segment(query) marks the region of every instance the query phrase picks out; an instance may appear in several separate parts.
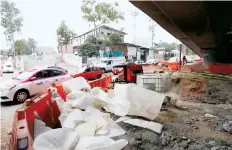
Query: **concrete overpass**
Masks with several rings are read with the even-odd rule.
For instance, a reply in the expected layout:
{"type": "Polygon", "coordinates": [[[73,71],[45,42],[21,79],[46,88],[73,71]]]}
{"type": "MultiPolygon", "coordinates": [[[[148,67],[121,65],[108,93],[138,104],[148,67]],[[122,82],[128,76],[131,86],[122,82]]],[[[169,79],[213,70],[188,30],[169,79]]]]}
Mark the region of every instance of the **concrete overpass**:
{"type": "Polygon", "coordinates": [[[232,2],[228,1],[227,2],[213,1],[131,1],[131,3],[137,7],[149,16],[176,38],[186,45],[199,55],[205,58],[209,61],[224,63],[232,63],[232,2]]]}

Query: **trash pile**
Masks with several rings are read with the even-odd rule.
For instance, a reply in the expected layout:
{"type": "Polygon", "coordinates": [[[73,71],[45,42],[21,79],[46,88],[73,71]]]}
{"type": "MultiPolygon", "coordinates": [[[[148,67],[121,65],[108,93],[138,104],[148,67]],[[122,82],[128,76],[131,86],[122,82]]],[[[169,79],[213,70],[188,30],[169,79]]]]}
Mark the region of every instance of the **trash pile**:
{"type": "Polygon", "coordinates": [[[118,137],[123,135],[127,132],[121,128],[118,124],[124,123],[139,127],[146,128],[156,133],[160,134],[164,125],[152,121],[158,116],[164,100],[165,96],[156,92],[145,89],[134,84],[116,84],[114,90],[105,93],[100,87],[91,88],[84,78],[78,77],[63,83],[63,87],[67,95],[65,103],[58,94],[56,90],[53,91],[51,99],[56,101],[59,107],[61,114],[59,118],[62,128],[53,129],[47,128],[42,121],[38,120],[35,121],[35,139],[32,147],[36,150],[42,149],[46,150],[57,149],[91,150],[116,150],[123,149],[128,143],[128,141],[124,139],[115,140],[114,137],[118,137]],[[139,118],[134,118],[131,116],[138,116],[139,118]]]}

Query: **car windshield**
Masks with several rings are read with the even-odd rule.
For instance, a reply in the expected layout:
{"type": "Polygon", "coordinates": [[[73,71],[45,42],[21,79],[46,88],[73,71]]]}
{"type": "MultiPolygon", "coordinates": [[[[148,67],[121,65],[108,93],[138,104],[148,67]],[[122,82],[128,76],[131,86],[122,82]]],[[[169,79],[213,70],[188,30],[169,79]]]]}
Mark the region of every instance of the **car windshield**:
{"type": "Polygon", "coordinates": [[[22,73],[16,77],[15,77],[12,79],[24,81],[25,80],[32,76],[35,72],[31,71],[32,72],[28,71],[22,73]]]}

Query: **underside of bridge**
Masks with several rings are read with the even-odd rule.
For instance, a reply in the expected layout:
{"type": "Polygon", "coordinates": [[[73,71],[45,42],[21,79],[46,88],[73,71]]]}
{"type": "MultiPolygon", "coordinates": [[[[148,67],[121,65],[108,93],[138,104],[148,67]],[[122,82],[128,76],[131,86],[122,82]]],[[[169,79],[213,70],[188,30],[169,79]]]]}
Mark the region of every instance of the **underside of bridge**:
{"type": "Polygon", "coordinates": [[[131,3],[137,7],[149,16],[155,21],[162,27],[179,40],[199,55],[205,57],[209,61],[224,63],[232,63],[232,2],[208,1],[131,1],[131,3]]]}

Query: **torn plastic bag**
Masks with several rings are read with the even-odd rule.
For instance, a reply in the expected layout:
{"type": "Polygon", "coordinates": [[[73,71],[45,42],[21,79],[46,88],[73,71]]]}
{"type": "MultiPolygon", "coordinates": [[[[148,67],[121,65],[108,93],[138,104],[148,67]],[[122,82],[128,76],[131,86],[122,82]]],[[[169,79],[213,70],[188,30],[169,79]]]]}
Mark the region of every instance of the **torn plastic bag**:
{"type": "Polygon", "coordinates": [[[38,136],[43,133],[51,130],[51,128],[46,126],[44,122],[40,120],[36,119],[34,119],[34,139],[38,136]]]}
{"type": "Polygon", "coordinates": [[[90,91],[91,95],[94,99],[94,103],[96,108],[98,106],[102,107],[108,112],[114,113],[116,115],[120,116],[124,116],[128,114],[128,111],[130,106],[130,102],[119,98],[115,96],[111,98],[108,96],[114,95],[112,94],[108,95],[108,94],[103,91],[103,90],[98,87],[94,88],[90,91]]]}
{"type": "Polygon", "coordinates": [[[64,82],[63,83],[63,88],[66,94],[69,94],[70,92],[79,90],[84,91],[90,91],[91,87],[86,80],[82,77],[78,77],[76,78],[75,78],[68,80],[64,82]]]}
{"type": "Polygon", "coordinates": [[[88,105],[92,105],[93,101],[93,99],[89,93],[88,92],[78,91],[72,91],[72,92],[68,94],[66,99],[67,101],[67,103],[71,104],[73,108],[86,109],[88,105]]]}
{"type": "Polygon", "coordinates": [[[135,84],[116,84],[114,90],[116,96],[114,98],[120,99],[126,101],[130,101],[131,103],[129,108],[128,115],[140,116],[153,120],[156,118],[159,113],[165,96],[156,92],[146,89],[135,84]]]}
{"type": "Polygon", "coordinates": [[[84,137],[80,138],[80,139],[75,149],[76,150],[119,150],[124,148],[128,143],[128,141],[124,139],[121,139],[117,141],[115,141],[112,139],[108,137],[101,136],[99,137],[84,137]]]}
{"type": "Polygon", "coordinates": [[[57,128],[59,129],[54,129],[44,133],[38,136],[35,140],[33,144],[33,149],[36,150],[67,150],[74,149],[76,146],[79,140],[79,136],[78,133],[73,131],[73,130],[66,128],[57,128]]]}
{"type": "Polygon", "coordinates": [[[164,126],[160,124],[152,121],[147,121],[139,119],[132,119],[128,117],[123,117],[119,118],[116,122],[118,122],[122,121],[122,122],[137,126],[150,129],[151,130],[159,134],[161,133],[163,127],[164,126]]]}

